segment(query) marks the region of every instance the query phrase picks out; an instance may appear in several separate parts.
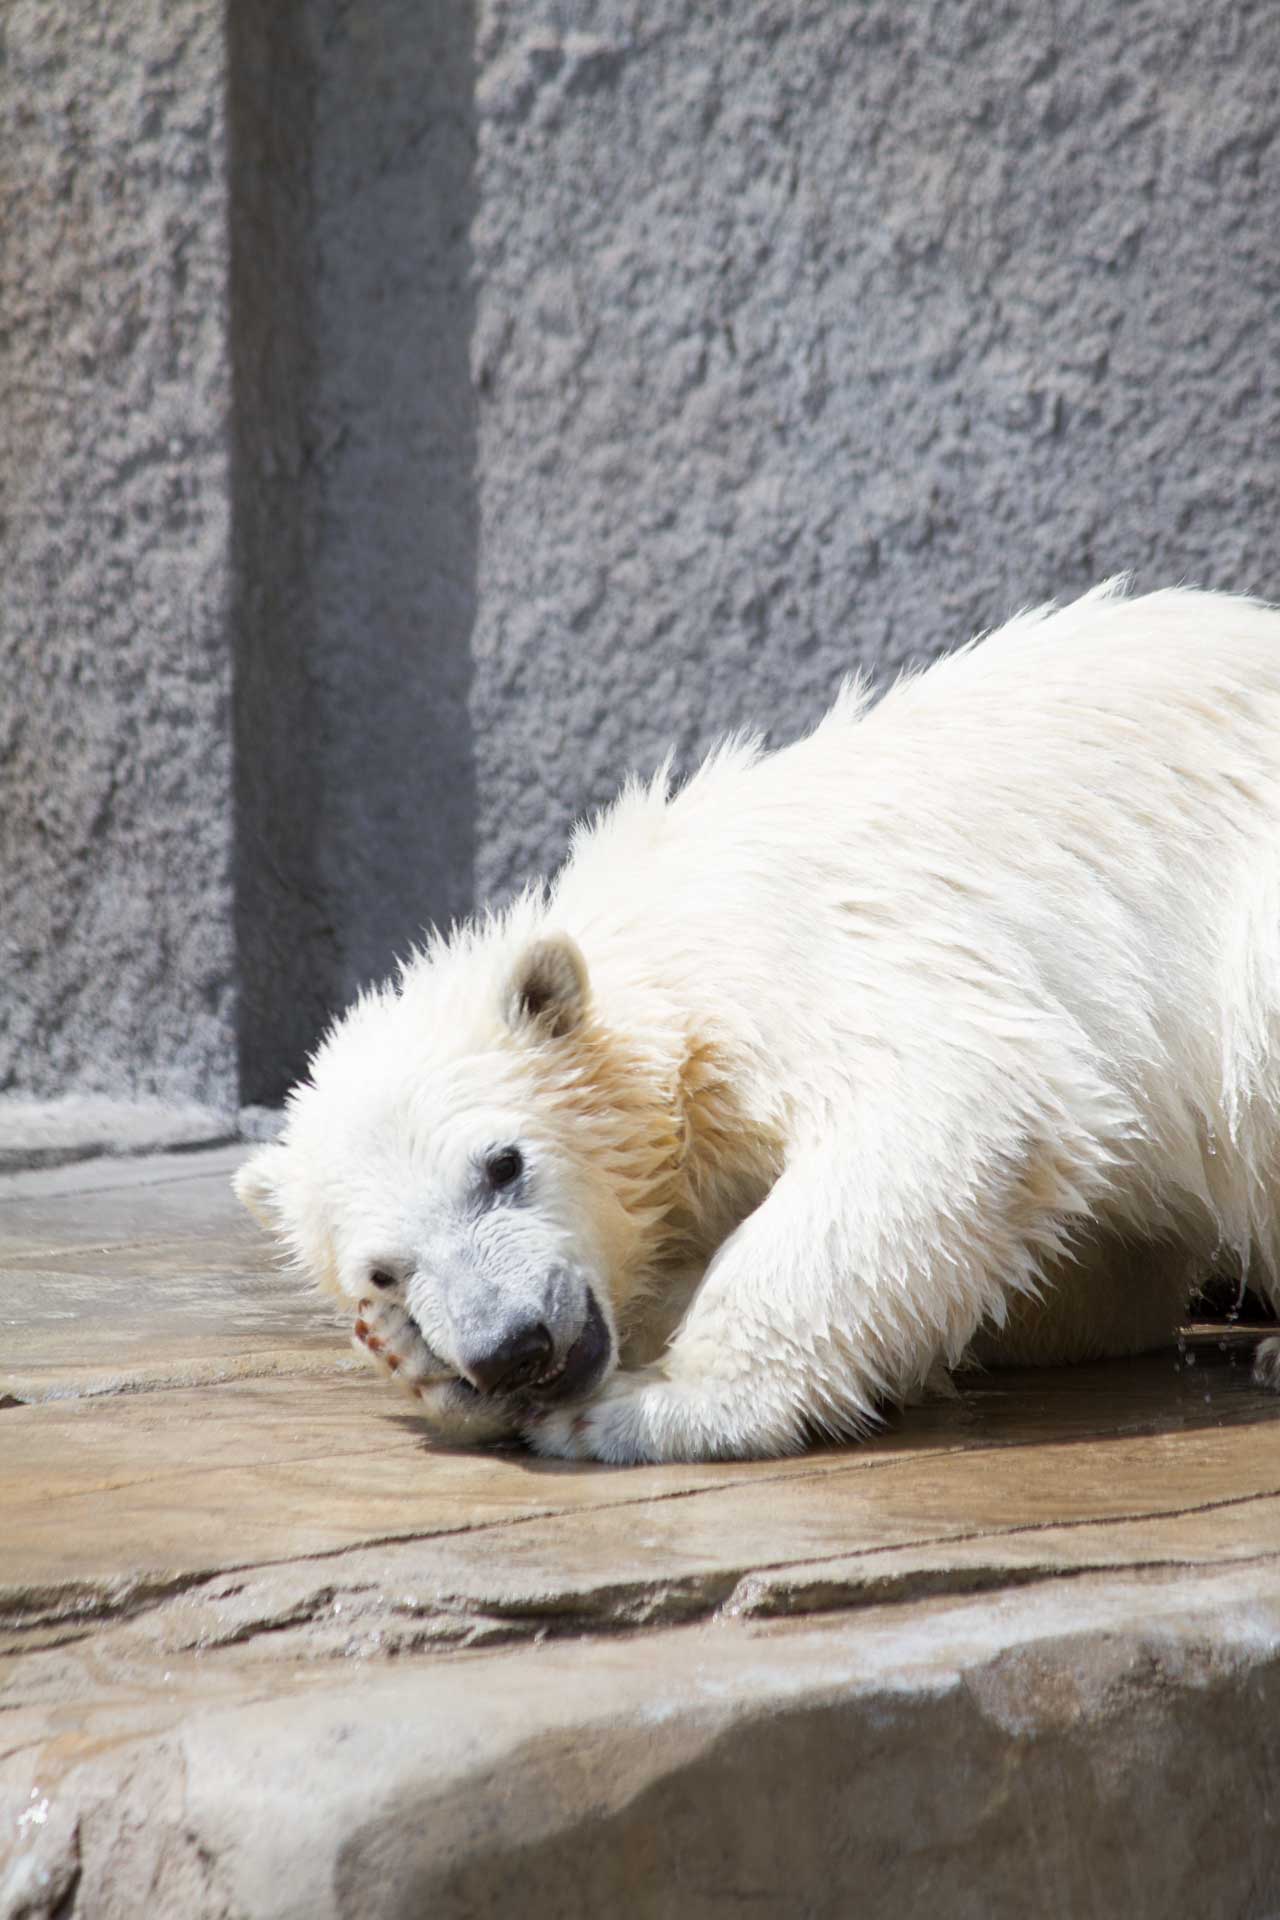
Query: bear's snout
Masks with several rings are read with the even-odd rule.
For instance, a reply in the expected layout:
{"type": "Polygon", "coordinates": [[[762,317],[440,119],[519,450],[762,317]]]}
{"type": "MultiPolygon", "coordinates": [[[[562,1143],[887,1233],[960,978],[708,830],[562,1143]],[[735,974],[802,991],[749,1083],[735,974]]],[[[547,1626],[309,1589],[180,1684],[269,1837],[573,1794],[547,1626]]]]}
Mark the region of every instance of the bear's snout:
{"type": "Polygon", "coordinates": [[[497,1343],[484,1351],[462,1357],[462,1370],[479,1391],[488,1394],[507,1394],[535,1386],[551,1365],[554,1345],[550,1331],[542,1320],[526,1322],[505,1333],[497,1343]]]}
{"type": "Polygon", "coordinates": [[[544,1321],[530,1319],[505,1330],[497,1343],[462,1357],[460,1367],[467,1381],[481,1393],[538,1402],[542,1406],[582,1397],[593,1391],[611,1365],[614,1341],[594,1290],[586,1288],[586,1317],[580,1330],[557,1357],[554,1338],[544,1321]]]}

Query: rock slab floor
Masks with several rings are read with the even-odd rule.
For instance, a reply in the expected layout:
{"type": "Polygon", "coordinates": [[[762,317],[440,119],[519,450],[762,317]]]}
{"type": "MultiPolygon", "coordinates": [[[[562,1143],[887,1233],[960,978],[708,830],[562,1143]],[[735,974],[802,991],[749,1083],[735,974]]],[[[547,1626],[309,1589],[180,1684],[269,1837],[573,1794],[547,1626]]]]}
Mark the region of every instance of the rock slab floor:
{"type": "Polygon", "coordinates": [[[1250,1386],[1245,1334],[1191,1329],[1177,1351],[1133,1364],[968,1376],[957,1401],[908,1412],[869,1444],[779,1462],[623,1470],[430,1448],[408,1401],[363,1368],[327,1307],[281,1273],[228,1192],[242,1148],[17,1173],[0,1180],[0,1920],[330,1920],[543,1916],[895,1916],[1280,1916],[1280,1403],[1250,1386]]]}

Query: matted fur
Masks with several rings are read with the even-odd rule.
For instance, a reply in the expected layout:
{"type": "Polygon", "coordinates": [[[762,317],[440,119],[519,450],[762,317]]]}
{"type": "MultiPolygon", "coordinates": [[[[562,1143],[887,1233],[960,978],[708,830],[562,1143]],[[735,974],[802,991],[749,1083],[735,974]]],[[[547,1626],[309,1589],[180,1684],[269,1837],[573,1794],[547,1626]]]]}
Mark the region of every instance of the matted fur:
{"type": "Polygon", "coordinates": [[[464,1439],[520,1427],[545,1452],[624,1461],[785,1453],[820,1433],[853,1434],[973,1352],[1036,1359],[1136,1351],[1170,1338],[1194,1278],[1224,1261],[1280,1300],[1280,1049],[1280,613],[1253,602],[1179,588],[1131,600],[1112,582],[1064,609],[1036,609],[871,702],[852,682],[814,734],[778,752],[731,740],[675,791],[665,770],[580,829],[557,881],[413,956],[395,983],[363,997],[324,1040],[291,1104],[285,1137],[241,1173],[241,1195],[277,1228],[302,1269],[355,1300],[369,1295],[367,1267],[383,1240],[403,1277],[402,1303],[387,1305],[381,1349],[420,1378],[464,1370],[433,1307],[432,1259],[477,1260],[449,1159],[450,1135],[491,1111],[527,1143],[537,1173],[521,1203],[535,1212],[540,1261],[562,1261],[602,1296],[622,1363],[585,1403],[543,1412],[438,1399],[428,1411],[464,1439]],[[536,943],[564,939],[563,1010],[552,1020],[511,985],[536,943]]]}

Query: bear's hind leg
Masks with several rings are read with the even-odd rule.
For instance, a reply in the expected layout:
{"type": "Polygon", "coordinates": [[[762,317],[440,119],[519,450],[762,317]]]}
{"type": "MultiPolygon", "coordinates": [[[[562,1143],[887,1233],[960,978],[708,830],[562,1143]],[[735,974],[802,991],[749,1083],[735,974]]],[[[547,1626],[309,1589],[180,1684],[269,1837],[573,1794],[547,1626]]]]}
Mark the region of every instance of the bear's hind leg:
{"type": "Polygon", "coordinates": [[[1150,1352],[1173,1346],[1200,1264],[1178,1244],[1138,1241],[1096,1228],[1075,1236],[1069,1250],[1044,1262],[1037,1292],[1013,1299],[1002,1325],[981,1328],[962,1364],[990,1367],[1054,1366],[1150,1352]]]}
{"type": "Polygon", "coordinates": [[[1280,1336],[1268,1336],[1260,1341],[1255,1353],[1253,1371],[1255,1384],[1280,1393],[1280,1336]]]}
{"type": "MultiPolygon", "coordinates": [[[[1260,1340],[1255,1352],[1252,1372],[1255,1385],[1280,1393],[1280,1335],[1268,1335],[1260,1340]]],[[[1261,1285],[1273,1310],[1280,1314],[1280,1278],[1271,1278],[1277,1271],[1276,1266],[1269,1263],[1266,1276],[1261,1285]]]]}
{"type": "MultiPolygon", "coordinates": [[[[1251,1285],[1265,1297],[1273,1312],[1280,1316],[1280,1246],[1273,1236],[1256,1258],[1249,1275],[1251,1285]]],[[[1252,1373],[1255,1385],[1280,1393],[1280,1334],[1263,1336],[1255,1350],[1252,1373]]]]}

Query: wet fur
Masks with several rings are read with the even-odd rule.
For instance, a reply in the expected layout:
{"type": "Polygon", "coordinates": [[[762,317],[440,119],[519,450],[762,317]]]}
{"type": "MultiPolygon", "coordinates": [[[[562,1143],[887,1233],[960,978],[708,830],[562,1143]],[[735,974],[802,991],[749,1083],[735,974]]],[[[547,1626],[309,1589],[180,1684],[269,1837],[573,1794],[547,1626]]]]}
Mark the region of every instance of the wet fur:
{"type": "MultiPolygon", "coordinates": [[[[1137,1351],[1171,1338],[1194,1279],[1225,1260],[1278,1302],[1280,1267],[1280,615],[1253,602],[1177,589],[1133,600],[1111,585],[1062,610],[1039,609],[871,702],[854,683],[814,735],[772,755],[741,739],[725,746],[682,788],[635,784],[576,840],[558,881],[417,955],[394,986],[365,997],[327,1038],[291,1104],[286,1138],[243,1171],[239,1189],[311,1275],[358,1299],[362,1276],[342,1266],[378,1156],[391,1143],[413,1179],[414,1150],[479,1093],[526,1113],[561,1172],[563,1227],[606,1299],[621,1365],[583,1405],[458,1423],[459,1438],[519,1428],[543,1452],[623,1462],[792,1452],[819,1434],[854,1435],[966,1358],[1052,1360],[1137,1351]],[[513,1005],[512,981],[539,942],[552,955],[550,1006],[513,1005]],[[555,943],[563,938],[566,1018],[555,1015],[555,943]]],[[[1280,1342],[1261,1354],[1260,1376],[1280,1377],[1280,1342]]]]}

